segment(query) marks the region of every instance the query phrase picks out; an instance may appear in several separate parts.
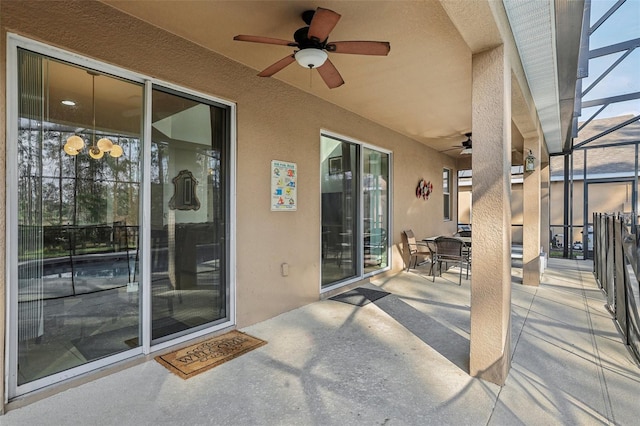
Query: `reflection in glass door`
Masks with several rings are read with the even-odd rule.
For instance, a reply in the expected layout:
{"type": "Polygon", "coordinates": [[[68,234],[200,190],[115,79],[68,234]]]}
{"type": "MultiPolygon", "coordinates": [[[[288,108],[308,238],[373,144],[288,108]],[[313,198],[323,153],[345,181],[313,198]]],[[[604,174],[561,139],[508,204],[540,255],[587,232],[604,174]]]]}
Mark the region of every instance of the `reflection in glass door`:
{"type": "Polygon", "coordinates": [[[357,268],[357,247],[356,242],[358,219],[357,201],[359,190],[357,168],[358,161],[356,145],[329,137],[321,136],[322,178],[322,286],[324,286],[356,276],[357,268]]]}
{"type": "Polygon", "coordinates": [[[363,150],[363,211],[364,215],[363,234],[363,251],[364,257],[363,262],[365,274],[388,266],[388,254],[387,250],[388,244],[388,189],[389,155],[366,147],[363,150]]]}
{"type": "Polygon", "coordinates": [[[227,269],[226,262],[225,230],[227,225],[226,179],[228,175],[225,145],[228,138],[228,107],[154,88],[152,96],[151,197],[151,244],[152,342],[157,343],[211,324],[226,317],[228,310],[225,273],[227,269]]]}
{"type": "Polygon", "coordinates": [[[17,170],[17,194],[11,233],[17,228],[17,240],[8,246],[13,265],[17,264],[17,280],[12,280],[12,313],[17,316],[17,333],[12,334],[13,362],[9,377],[12,389],[90,362],[139,346],[140,313],[139,292],[139,204],[143,86],[55,60],[28,51],[18,50],[18,133],[15,166],[17,170]]]}

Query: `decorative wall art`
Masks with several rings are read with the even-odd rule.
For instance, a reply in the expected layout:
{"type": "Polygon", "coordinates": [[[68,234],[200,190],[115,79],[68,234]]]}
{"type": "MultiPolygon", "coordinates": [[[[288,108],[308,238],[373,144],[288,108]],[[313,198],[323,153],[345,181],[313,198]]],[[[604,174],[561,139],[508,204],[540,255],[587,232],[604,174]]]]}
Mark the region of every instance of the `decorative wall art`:
{"type": "Polygon", "coordinates": [[[292,163],[278,160],[271,160],[271,211],[293,211],[297,210],[297,168],[296,163],[292,163]]]}
{"type": "Polygon", "coordinates": [[[424,179],[420,179],[417,186],[416,191],[416,197],[419,198],[423,198],[424,200],[428,200],[430,195],[433,191],[433,186],[430,181],[425,181],[424,179]]]}
{"type": "Polygon", "coordinates": [[[342,157],[338,156],[337,157],[333,157],[329,158],[329,174],[331,175],[335,175],[341,173],[342,173],[342,157]]]}
{"type": "Polygon", "coordinates": [[[199,210],[200,206],[200,202],[197,197],[196,192],[197,181],[189,170],[182,170],[172,181],[174,185],[174,194],[169,202],[169,208],[173,210],[199,210]]]}

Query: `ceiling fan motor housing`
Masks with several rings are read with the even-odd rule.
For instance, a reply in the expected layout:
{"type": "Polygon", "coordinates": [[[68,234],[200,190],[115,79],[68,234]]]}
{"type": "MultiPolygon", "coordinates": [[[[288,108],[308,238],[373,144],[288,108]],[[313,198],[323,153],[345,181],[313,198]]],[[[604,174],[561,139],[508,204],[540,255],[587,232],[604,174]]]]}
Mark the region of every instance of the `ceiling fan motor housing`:
{"type": "Polygon", "coordinates": [[[314,38],[309,38],[308,36],[309,26],[298,29],[294,34],[294,38],[300,50],[295,53],[295,58],[299,65],[305,68],[317,68],[323,65],[328,56],[325,49],[328,38],[321,42],[314,38]]]}
{"type": "Polygon", "coordinates": [[[303,12],[302,12],[301,16],[303,21],[305,22],[307,26],[311,25],[311,22],[315,14],[315,10],[307,10],[303,12]]]}
{"type": "Polygon", "coordinates": [[[294,39],[298,45],[301,50],[304,49],[309,48],[324,49],[327,39],[320,41],[316,39],[312,39],[308,37],[309,27],[303,27],[299,29],[294,33],[294,39]]]}
{"type": "Polygon", "coordinates": [[[472,138],[471,140],[472,133],[466,133],[465,135],[467,138],[468,139],[462,142],[463,147],[468,148],[472,148],[472,138]]]}

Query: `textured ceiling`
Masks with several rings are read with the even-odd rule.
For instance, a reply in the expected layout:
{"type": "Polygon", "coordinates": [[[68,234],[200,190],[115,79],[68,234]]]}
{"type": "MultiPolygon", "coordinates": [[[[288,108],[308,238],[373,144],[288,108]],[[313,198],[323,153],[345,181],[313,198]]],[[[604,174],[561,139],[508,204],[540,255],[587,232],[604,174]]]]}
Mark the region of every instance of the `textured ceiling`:
{"type": "MultiPolygon", "coordinates": [[[[329,36],[329,41],[363,40],[388,41],[391,45],[391,53],[385,57],[365,56],[330,53],[330,58],[343,77],[345,84],[335,89],[328,89],[318,75],[293,63],[273,77],[399,132],[449,155],[457,156],[459,151],[450,149],[464,140],[464,133],[471,131],[471,54],[500,44],[500,35],[487,1],[472,0],[410,1],[327,1],[320,4],[310,1],[139,1],[103,0],[106,4],[252,68],[258,72],[294,52],[291,47],[233,41],[233,36],[240,34],[256,35],[292,40],[294,31],[305,25],[300,13],[321,6],[335,11],[343,16],[329,36]]],[[[522,17],[522,27],[539,39],[539,43],[532,52],[532,61],[542,61],[523,65],[555,69],[552,39],[553,12],[548,11],[549,0],[534,2],[518,2],[547,5],[536,9],[529,22],[522,17]],[[538,17],[545,26],[538,27],[538,17]]],[[[543,127],[545,134],[559,141],[557,93],[553,99],[553,77],[540,100],[539,113],[552,127],[543,127]]],[[[529,116],[525,102],[519,101],[518,92],[514,104],[514,122],[519,126],[519,118],[529,116]]]]}
{"type": "MultiPolygon", "coordinates": [[[[329,37],[329,41],[363,40],[390,41],[391,53],[385,57],[337,54],[330,54],[330,58],[345,80],[345,85],[329,90],[316,72],[312,73],[293,63],[273,77],[388,127],[439,150],[448,149],[464,140],[464,133],[471,130],[471,51],[454,26],[439,2],[427,1],[327,1],[320,5],[343,15],[329,37]]],[[[293,40],[293,32],[305,25],[300,16],[303,11],[316,8],[318,3],[306,1],[217,1],[211,2],[159,1],[104,1],[109,5],[255,69],[256,73],[293,52],[291,47],[232,41],[235,35],[246,34],[293,40]]]]}

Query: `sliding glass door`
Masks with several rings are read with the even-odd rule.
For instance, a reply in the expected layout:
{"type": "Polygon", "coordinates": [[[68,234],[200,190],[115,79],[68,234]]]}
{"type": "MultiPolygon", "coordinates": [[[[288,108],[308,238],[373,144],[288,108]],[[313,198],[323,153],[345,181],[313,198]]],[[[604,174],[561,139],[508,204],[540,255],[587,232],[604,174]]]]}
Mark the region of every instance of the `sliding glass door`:
{"type": "Polygon", "coordinates": [[[11,39],[9,51],[10,79],[7,161],[7,202],[8,377],[10,398],[114,363],[232,325],[231,284],[231,215],[233,106],[151,83],[146,78],[27,41],[11,39]],[[85,66],[74,65],[62,59],[77,61],[85,66]]]}
{"type": "Polygon", "coordinates": [[[226,186],[227,166],[225,145],[228,138],[228,108],[199,99],[156,88],[152,93],[151,201],[152,337],[154,342],[161,341],[168,336],[186,332],[224,318],[227,314],[225,237],[227,195],[226,186]]]}
{"type": "Polygon", "coordinates": [[[322,173],[322,286],[348,279],[356,275],[358,266],[357,258],[358,212],[359,176],[357,172],[359,160],[357,146],[348,142],[322,136],[321,143],[322,173]]]}
{"type": "Polygon", "coordinates": [[[356,279],[363,275],[387,268],[389,264],[388,250],[389,217],[388,190],[390,163],[390,154],[373,148],[363,146],[357,142],[322,134],[321,139],[321,190],[322,220],[321,239],[322,243],[321,282],[324,289],[341,283],[356,279]]]}
{"type": "Polygon", "coordinates": [[[8,245],[17,261],[17,279],[12,286],[17,320],[17,368],[12,370],[12,382],[17,386],[139,346],[140,332],[139,251],[139,208],[143,86],[49,58],[28,51],[18,50],[18,83],[19,87],[17,157],[8,161],[17,161],[17,240],[8,245]],[[113,102],[109,93],[118,93],[123,102],[113,102]]]}

